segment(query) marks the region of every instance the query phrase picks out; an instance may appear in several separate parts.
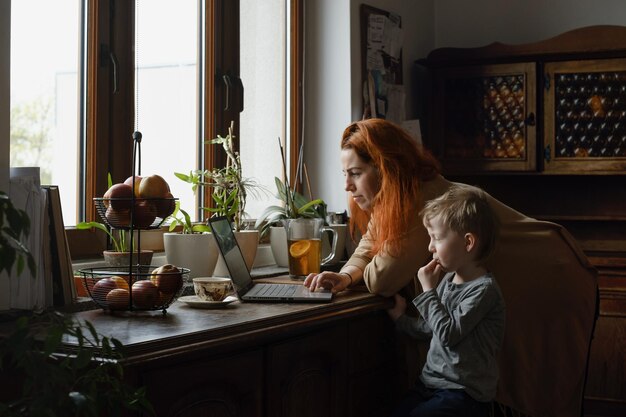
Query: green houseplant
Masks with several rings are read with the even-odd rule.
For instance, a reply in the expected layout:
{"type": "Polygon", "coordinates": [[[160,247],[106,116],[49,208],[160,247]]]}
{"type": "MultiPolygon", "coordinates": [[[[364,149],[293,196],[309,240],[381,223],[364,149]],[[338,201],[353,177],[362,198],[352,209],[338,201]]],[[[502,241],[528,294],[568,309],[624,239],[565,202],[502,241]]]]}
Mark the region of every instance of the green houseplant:
{"type": "MultiPolygon", "coordinates": [[[[277,191],[276,198],[283,203],[280,205],[271,205],[266,208],[258,218],[255,224],[255,228],[260,229],[261,236],[265,236],[269,230],[271,248],[276,264],[283,267],[288,266],[287,245],[287,235],[282,223],[291,219],[306,218],[317,218],[326,219],[326,203],[321,199],[308,199],[303,195],[296,191],[296,187],[291,187],[288,179],[285,159],[282,145],[279,139],[279,146],[282,159],[283,174],[285,179],[284,182],[275,177],[275,183],[277,191]]],[[[309,184],[306,168],[303,162],[301,149],[296,176],[303,169],[304,173],[307,178],[307,184],[309,184]]],[[[309,185],[309,194],[311,194],[310,189],[309,185]]]]}
{"type": "MultiPolygon", "coordinates": [[[[118,229],[111,229],[106,225],[99,222],[92,221],[90,222],[81,222],[76,225],[77,229],[83,230],[95,228],[106,233],[110,240],[112,249],[103,251],[105,261],[111,266],[127,266],[130,258],[131,250],[133,254],[132,264],[137,263],[137,256],[134,242],[130,242],[129,231],[118,229]]],[[[139,264],[144,265],[150,265],[152,259],[153,251],[151,250],[142,249],[139,255],[139,264]]]]}
{"type": "Polygon", "coordinates": [[[310,200],[294,189],[291,189],[287,181],[283,183],[279,178],[275,177],[275,182],[277,190],[276,198],[282,202],[282,205],[271,205],[266,208],[258,218],[255,224],[255,228],[260,228],[261,236],[264,236],[268,231],[270,227],[280,223],[283,219],[308,218],[326,218],[326,206],[323,199],[316,199],[310,200]]]}
{"type": "MultiPolygon", "coordinates": [[[[243,177],[240,155],[234,148],[233,122],[231,122],[227,135],[223,137],[219,135],[207,143],[221,146],[226,155],[226,163],[224,167],[207,170],[199,170],[191,171],[188,175],[180,173],[174,173],[178,178],[192,185],[192,191],[196,191],[198,187],[207,187],[211,188],[212,207],[200,207],[212,216],[227,216],[232,223],[236,238],[241,248],[249,268],[251,268],[257,251],[259,234],[257,230],[245,230],[246,202],[249,195],[262,188],[252,179],[243,177]]],[[[220,254],[213,275],[228,276],[228,272],[220,254]]]]}
{"type": "Polygon", "coordinates": [[[6,401],[0,402],[0,415],[9,417],[16,416],[120,416],[124,410],[142,411],[154,416],[154,410],[146,398],[144,388],[135,389],[127,385],[123,380],[124,375],[122,366],[119,361],[123,356],[123,346],[117,339],[100,336],[90,322],[79,323],[69,316],[51,311],[29,317],[19,317],[10,333],[0,338],[0,365],[3,383],[20,381],[20,389],[6,401]],[[70,339],[76,342],[69,352],[63,342],[70,339]]]}
{"type": "Polygon", "coordinates": [[[210,170],[193,170],[189,174],[175,173],[178,178],[192,185],[192,190],[195,192],[199,186],[212,188],[211,197],[213,201],[213,207],[202,207],[202,209],[214,215],[227,216],[231,221],[236,232],[244,229],[245,209],[248,195],[255,192],[261,188],[253,179],[243,177],[240,155],[234,149],[233,121],[232,121],[226,137],[219,136],[207,142],[214,145],[221,145],[227,157],[225,166],[221,168],[214,168],[210,170]]]}

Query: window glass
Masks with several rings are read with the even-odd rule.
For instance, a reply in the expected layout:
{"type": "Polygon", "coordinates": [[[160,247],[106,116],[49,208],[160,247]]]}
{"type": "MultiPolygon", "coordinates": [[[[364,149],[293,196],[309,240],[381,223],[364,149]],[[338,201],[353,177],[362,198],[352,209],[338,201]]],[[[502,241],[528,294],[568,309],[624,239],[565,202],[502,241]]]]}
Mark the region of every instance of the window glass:
{"type": "MultiPolygon", "coordinates": [[[[141,175],[159,174],[169,183],[172,194],[180,200],[181,205],[194,219],[197,205],[190,185],[175,177],[174,172],[188,173],[198,166],[198,108],[200,88],[198,84],[198,50],[199,44],[198,21],[198,0],[178,0],[174,6],[171,0],[136,1],[136,44],[135,71],[136,129],[142,133],[141,152],[141,175]]],[[[129,166],[129,176],[133,173],[129,166]]]]}
{"type": "Polygon", "coordinates": [[[10,157],[10,163],[12,167],[40,166],[42,184],[54,184],[59,186],[63,208],[64,221],[66,225],[76,224],[77,190],[78,182],[79,118],[78,72],[80,45],[80,1],[19,0],[11,2],[11,38],[10,157]]]}
{"type": "Polygon", "coordinates": [[[282,162],[278,140],[279,136],[285,144],[287,130],[285,113],[286,107],[287,65],[286,59],[287,25],[287,0],[240,0],[240,74],[244,87],[244,109],[240,117],[240,144],[243,176],[251,178],[263,185],[266,191],[248,198],[246,210],[250,217],[257,218],[268,205],[279,203],[273,197],[276,193],[274,177],[282,178],[282,162]]]}

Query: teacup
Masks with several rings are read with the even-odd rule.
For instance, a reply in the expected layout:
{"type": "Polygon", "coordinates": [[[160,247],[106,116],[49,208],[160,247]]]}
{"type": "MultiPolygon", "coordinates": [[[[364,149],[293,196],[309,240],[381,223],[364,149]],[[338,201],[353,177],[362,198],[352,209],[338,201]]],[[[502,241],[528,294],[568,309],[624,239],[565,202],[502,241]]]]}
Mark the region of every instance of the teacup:
{"type": "Polygon", "coordinates": [[[229,295],[232,290],[232,283],[230,278],[218,277],[197,277],[193,279],[194,290],[196,295],[200,300],[217,302],[222,301],[229,295]]]}

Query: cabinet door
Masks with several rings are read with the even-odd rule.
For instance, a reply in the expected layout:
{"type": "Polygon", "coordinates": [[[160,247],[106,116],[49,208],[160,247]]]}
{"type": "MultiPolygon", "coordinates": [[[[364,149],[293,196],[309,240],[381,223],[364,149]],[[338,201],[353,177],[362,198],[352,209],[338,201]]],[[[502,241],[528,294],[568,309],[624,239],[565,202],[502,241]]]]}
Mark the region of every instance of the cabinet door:
{"type": "Polygon", "coordinates": [[[607,59],[602,60],[553,62],[545,64],[544,73],[544,107],[545,111],[544,134],[545,145],[543,154],[545,171],[557,173],[604,172],[623,171],[626,167],[626,59],[607,59]]]}
{"type": "Polygon", "coordinates": [[[345,326],[338,326],[310,333],[304,336],[268,347],[267,372],[267,415],[274,417],[302,417],[331,416],[342,417],[346,415],[345,409],[347,394],[346,371],[347,331],[345,326]]]}
{"type": "Polygon", "coordinates": [[[185,417],[198,417],[202,416],[229,417],[249,416],[254,417],[262,415],[262,394],[263,356],[261,350],[203,361],[199,360],[165,368],[142,372],[142,384],[146,387],[149,399],[153,405],[158,416],[185,417]]]}
{"type": "Polygon", "coordinates": [[[349,356],[348,361],[349,389],[348,402],[350,406],[348,416],[359,417],[381,417],[390,415],[394,406],[399,402],[401,391],[399,380],[399,374],[396,369],[395,332],[395,326],[385,312],[380,311],[352,320],[349,324],[349,356]]]}
{"type": "Polygon", "coordinates": [[[435,105],[433,114],[435,147],[439,155],[446,173],[475,173],[485,171],[531,171],[536,169],[536,65],[532,63],[520,63],[450,68],[436,70],[435,105]]]}

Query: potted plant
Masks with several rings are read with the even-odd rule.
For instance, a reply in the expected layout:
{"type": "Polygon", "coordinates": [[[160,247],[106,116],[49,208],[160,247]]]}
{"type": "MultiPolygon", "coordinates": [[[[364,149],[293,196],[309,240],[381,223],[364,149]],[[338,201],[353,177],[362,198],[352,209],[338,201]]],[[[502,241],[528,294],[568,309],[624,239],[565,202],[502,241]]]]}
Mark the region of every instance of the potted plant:
{"type": "MultiPolygon", "coordinates": [[[[257,191],[261,187],[252,179],[243,177],[240,156],[234,149],[233,121],[231,124],[226,137],[219,136],[209,141],[210,144],[222,146],[227,158],[225,167],[208,170],[199,170],[191,171],[188,175],[180,173],[174,173],[178,178],[191,184],[194,192],[198,186],[211,188],[212,207],[201,207],[212,215],[226,216],[231,220],[237,241],[242,250],[247,266],[251,268],[257,251],[259,234],[257,230],[245,230],[245,219],[246,215],[245,208],[248,195],[257,191]]],[[[215,270],[213,275],[227,276],[228,273],[220,254],[215,270]]]]}
{"type": "Polygon", "coordinates": [[[283,183],[279,178],[275,178],[277,191],[276,198],[282,201],[283,205],[273,205],[269,206],[264,210],[255,223],[255,227],[260,230],[261,236],[265,236],[269,232],[270,243],[273,256],[277,265],[283,267],[288,267],[287,242],[286,231],[281,222],[288,219],[305,218],[320,218],[325,219],[326,215],[326,205],[322,199],[309,200],[300,193],[289,187],[288,182],[283,183]]]}
{"type": "Polygon", "coordinates": [[[129,259],[131,264],[150,265],[153,257],[153,250],[142,249],[139,254],[139,260],[137,260],[137,250],[134,249],[134,242],[130,242],[129,232],[121,229],[110,229],[106,224],[93,221],[91,222],[81,222],[76,225],[76,228],[81,230],[94,228],[102,231],[106,233],[110,240],[112,249],[103,251],[104,260],[109,266],[118,267],[129,266],[129,259]],[[132,260],[131,258],[132,251],[132,260]]]}
{"type": "Polygon", "coordinates": [[[4,392],[0,404],[0,415],[9,417],[46,415],[53,416],[83,416],[122,415],[122,410],[147,413],[154,416],[154,411],[146,396],[145,388],[136,389],[124,383],[123,368],[120,362],[123,346],[117,339],[100,336],[89,322],[79,323],[69,316],[52,311],[17,319],[10,333],[0,338],[0,365],[2,372],[0,379],[3,385],[16,387],[4,392]],[[75,346],[69,352],[63,342],[69,339],[75,341],[75,346]]]}
{"type": "MultiPolygon", "coordinates": [[[[302,218],[319,218],[326,219],[326,203],[321,199],[308,199],[303,195],[297,191],[295,186],[292,188],[289,183],[283,149],[279,141],[279,146],[282,159],[283,174],[285,179],[285,183],[275,176],[275,183],[277,191],[276,198],[282,202],[282,205],[270,205],[264,210],[255,223],[255,228],[260,229],[261,236],[265,236],[269,229],[270,235],[270,242],[273,255],[277,265],[283,267],[288,266],[288,257],[287,238],[285,229],[282,224],[283,220],[302,218]]],[[[302,168],[308,181],[308,177],[306,167],[300,154],[296,177],[302,168]]]]}
{"type": "Polygon", "coordinates": [[[180,208],[180,202],[177,200],[174,211],[167,220],[170,221],[169,231],[163,235],[166,258],[166,262],[170,264],[190,269],[189,278],[212,275],[217,259],[218,250],[213,237],[209,232],[210,228],[204,224],[194,224],[191,219],[190,215],[184,210],[180,208]],[[176,227],[180,227],[180,232],[175,232],[176,227]]]}

